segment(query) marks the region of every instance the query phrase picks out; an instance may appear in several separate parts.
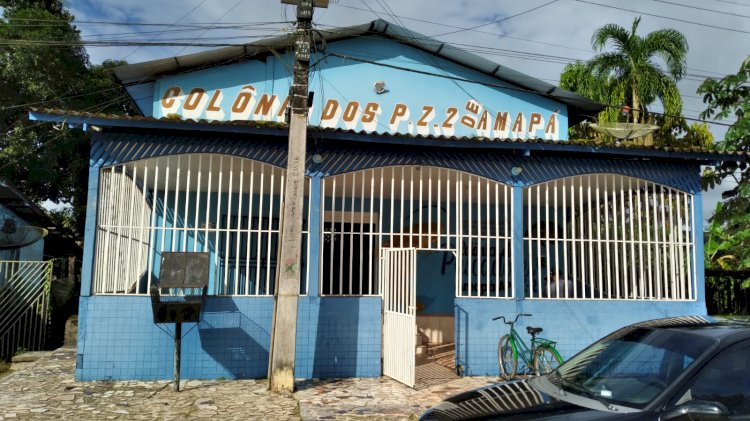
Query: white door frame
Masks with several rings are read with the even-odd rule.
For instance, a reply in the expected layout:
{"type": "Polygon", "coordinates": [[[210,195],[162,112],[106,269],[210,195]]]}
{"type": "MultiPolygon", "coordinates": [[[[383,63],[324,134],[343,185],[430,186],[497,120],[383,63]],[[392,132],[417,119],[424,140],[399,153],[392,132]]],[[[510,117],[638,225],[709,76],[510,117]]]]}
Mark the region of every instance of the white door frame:
{"type": "Polygon", "coordinates": [[[396,380],[410,387],[414,387],[415,379],[416,296],[416,248],[381,248],[380,274],[383,296],[383,374],[396,380]]]}
{"type": "Polygon", "coordinates": [[[411,387],[415,385],[416,322],[417,252],[422,251],[439,251],[457,253],[455,249],[381,248],[379,277],[383,299],[383,374],[411,387]]]}

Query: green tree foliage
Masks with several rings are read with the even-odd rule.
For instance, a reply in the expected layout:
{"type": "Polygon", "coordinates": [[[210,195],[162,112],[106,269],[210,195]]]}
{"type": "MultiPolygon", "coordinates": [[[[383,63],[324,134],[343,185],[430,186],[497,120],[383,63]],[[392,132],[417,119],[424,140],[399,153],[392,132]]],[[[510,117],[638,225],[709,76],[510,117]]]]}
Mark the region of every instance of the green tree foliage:
{"type": "MultiPolygon", "coordinates": [[[[723,201],[718,206],[711,220],[710,237],[706,245],[706,258],[708,267],[737,270],[750,270],[750,172],[746,163],[729,161],[705,170],[703,180],[704,188],[711,188],[728,180],[735,186],[723,193],[723,201]]],[[[698,89],[698,93],[703,95],[707,108],[699,117],[719,119],[735,118],[728,130],[723,141],[717,143],[717,147],[723,151],[750,153],[750,86],[747,81],[750,76],[750,56],[742,64],[737,74],[727,76],[719,80],[708,79],[702,83],[698,89]]],[[[750,280],[745,280],[746,286],[750,286],[750,280]]]]}
{"type": "MultiPolygon", "coordinates": [[[[589,69],[585,63],[579,61],[566,65],[560,77],[560,87],[567,90],[578,93],[595,101],[605,104],[622,104],[625,99],[625,92],[620,84],[611,76],[594,75],[589,69]]],[[[615,139],[601,134],[593,130],[586,124],[579,124],[569,128],[569,138],[574,139],[594,139],[606,143],[613,143],[615,139]]],[[[616,122],[624,120],[623,115],[618,107],[607,107],[596,116],[598,122],[616,122]]]]}
{"type": "Polygon", "coordinates": [[[57,108],[94,112],[123,113],[130,111],[130,104],[111,76],[111,68],[120,63],[108,61],[99,66],[90,66],[87,53],[80,43],[80,32],[72,25],[73,17],[59,0],[2,0],[0,4],[4,9],[0,21],[0,40],[7,41],[0,46],[0,174],[14,182],[25,194],[38,203],[46,200],[73,205],[72,217],[77,232],[82,232],[85,211],[88,171],[89,143],[82,132],[69,130],[63,125],[42,124],[27,120],[28,107],[57,108]],[[64,46],[45,45],[49,41],[66,42],[64,46]]]}
{"type": "Polygon", "coordinates": [[[586,63],[577,63],[566,66],[561,76],[561,87],[581,94],[601,103],[612,105],[597,116],[599,122],[628,121],[628,114],[622,114],[619,105],[627,105],[632,115],[632,121],[638,123],[655,122],[656,116],[649,116],[647,107],[659,99],[664,107],[666,117],[660,117],[658,122],[663,126],[664,134],[681,131],[680,117],[682,110],[682,100],[676,83],[685,75],[688,46],[686,39],[681,33],[673,29],[664,29],[652,32],[643,37],[636,34],[641,18],[635,18],[630,31],[616,24],[607,24],[596,30],[592,37],[592,47],[599,53],[586,63]],[[665,72],[655,60],[660,57],[666,67],[665,72]],[[610,51],[603,51],[609,44],[613,47],[610,51]]]}
{"type": "Polygon", "coordinates": [[[641,38],[636,33],[641,18],[635,18],[630,32],[617,24],[608,24],[596,30],[592,37],[592,47],[601,53],[592,58],[588,63],[588,67],[596,78],[612,76],[626,93],[629,103],[632,108],[634,122],[643,122],[646,107],[659,98],[664,106],[665,114],[677,116],[682,113],[682,100],[676,84],[686,73],[686,58],[688,47],[685,37],[679,32],[673,29],[664,29],[652,32],[641,38]],[[666,65],[666,74],[653,59],[660,56],[666,65]],[[601,52],[607,44],[613,44],[614,51],[601,52]]]}

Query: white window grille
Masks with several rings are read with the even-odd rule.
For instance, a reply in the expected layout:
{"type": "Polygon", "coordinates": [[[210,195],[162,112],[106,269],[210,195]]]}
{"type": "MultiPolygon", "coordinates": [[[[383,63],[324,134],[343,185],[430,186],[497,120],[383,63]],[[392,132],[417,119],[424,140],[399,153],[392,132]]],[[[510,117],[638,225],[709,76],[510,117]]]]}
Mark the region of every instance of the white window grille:
{"type": "Polygon", "coordinates": [[[382,248],[414,248],[448,253],[451,265],[457,265],[456,294],[461,297],[511,298],[513,294],[512,281],[512,193],[510,187],[485,178],[454,170],[423,166],[405,166],[369,169],[322,179],[323,215],[320,288],[322,295],[378,295],[377,259],[382,248]]]}
{"type": "Polygon", "coordinates": [[[688,300],[694,299],[692,210],[694,198],[691,194],[641,179],[611,174],[593,174],[555,180],[528,187],[524,192],[525,232],[524,237],[526,294],[529,298],[688,300]]]}
{"type": "MultiPolygon", "coordinates": [[[[94,292],[100,294],[148,294],[151,281],[158,276],[162,251],[195,252],[210,252],[211,262],[209,285],[212,293],[218,295],[268,296],[273,294],[276,278],[282,196],[285,180],[285,171],[278,167],[244,158],[210,154],[189,154],[153,158],[102,168],[100,178],[94,282],[94,292]]],[[[306,217],[303,226],[303,249],[302,264],[305,269],[309,258],[307,223],[306,217]]],[[[306,293],[307,269],[302,274],[301,293],[306,293]]],[[[309,198],[309,181],[305,190],[309,198]]]]}

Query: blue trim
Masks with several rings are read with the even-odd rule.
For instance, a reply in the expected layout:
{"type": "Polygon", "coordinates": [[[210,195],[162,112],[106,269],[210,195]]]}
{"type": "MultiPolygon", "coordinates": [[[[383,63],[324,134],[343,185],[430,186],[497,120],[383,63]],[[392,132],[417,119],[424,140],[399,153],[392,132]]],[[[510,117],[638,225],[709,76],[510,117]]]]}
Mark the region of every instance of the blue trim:
{"type": "MultiPolygon", "coordinates": [[[[639,158],[654,158],[690,161],[705,164],[727,161],[735,161],[746,162],[748,157],[744,155],[733,155],[713,153],[670,150],[657,150],[576,144],[565,141],[557,142],[538,140],[517,140],[483,141],[476,138],[441,138],[417,136],[405,136],[337,130],[316,129],[308,130],[308,135],[311,140],[334,140],[375,144],[386,149],[395,144],[421,147],[478,150],[501,150],[522,151],[524,155],[535,155],[539,152],[546,153],[558,153],[572,155],[605,155],[604,158],[620,157],[639,158]]],[[[170,121],[143,119],[104,118],[97,116],[63,115],[34,111],[30,111],[29,120],[63,123],[75,126],[86,124],[94,126],[157,130],[170,130],[184,132],[195,132],[210,133],[214,136],[223,133],[247,134],[288,138],[288,129],[281,127],[259,127],[250,123],[233,124],[184,121],[170,121]]]]}
{"type": "Polygon", "coordinates": [[[523,235],[523,186],[518,185],[512,187],[513,209],[513,215],[514,215],[512,231],[512,242],[513,252],[512,256],[513,266],[513,277],[515,300],[518,302],[524,300],[524,278],[523,235]]]}
{"type": "Polygon", "coordinates": [[[98,201],[99,169],[92,161],[90,165],[93,165],[89,169],[87,204],[87,211],[85,219],[85,225],[83,251],[83,258],[81,274],[81,288],[80,297],[90,296],[92,287],[94,253],[95,255],[97,205],[98,201]]]}
{"type": "Polygon", "coordinates": [[[393,148],[386,150],[375,148],[364,148],[357,145],[348,145],[335,148],[318,147],[315,151],[324,158],[320,164],[315,165],[315,169],[328,175],[335,175],[378,167],[411,165],[432,166],[457,170],[485,177],[505,184],[526,186],[566,177],[598,173],[610,173],[643,179],[691,193],[700,192],[699,166],[691,162],[660,162],[648,160],[618,160],[606,159],[523,156],[489,153],[489,151],[438,151],[419,149],[393,148]],[[511,171],[513,167],[520,167],[523,171],[517,176],[512,176],[511,171]]]}
{"type": "Polygon", "coordinates": [[[693,235],[695,259],[694,268],[694,278],[697,285],[696,295],[695,299],[705,307],[705,300],[704,245],[703,229],[702,192],[698,192],[694,195],[693,214],[693,222],[692,231],[693,235]]]}
{"type": "Polygon", "coordinates": [[[307,284],[308,290],[309,297],[318,297],[319,293],[319,267],[320,259],[314,256],[320,256],[321,248],[320,240],[321,238],[321,191],[322,179],[319,173],[311,176],[310,181],[311,184],[309,201],[310,205],[310,216],[308,221],[310,254],[311,258],[308,262],[308,280],[307,284]]]}
{"type": "Polygon", "coordinates": [[[245,139],[215,138],[206,137],[137,135],[122,133],[113,134],[97,134],[92,137],[91,160],[103,166],[116,164],[154,157],[192,153],[210,153],[249,158],[282,168],[286,168],[287,147],[286,142],[261,140],[250,142],[245,139]]]}

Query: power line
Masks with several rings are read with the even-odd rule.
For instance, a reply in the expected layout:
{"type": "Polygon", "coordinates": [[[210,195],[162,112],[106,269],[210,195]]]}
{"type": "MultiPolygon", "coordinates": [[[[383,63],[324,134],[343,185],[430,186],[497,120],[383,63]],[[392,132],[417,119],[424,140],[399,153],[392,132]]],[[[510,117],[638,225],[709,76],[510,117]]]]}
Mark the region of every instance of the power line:
{"type": "Polygon", "coordinates": [[[441,36],[453,34],[470,30],[472,30],[506,21],[513,18],[535,11],[552,4],[560,0],[553,0],[538,6],[524,11],[516,14],[483,24],[468,28],[434,35],[432,36],[441,36]]]}
{"type": "Polygon", "coordinates": [[[119,89],[121,87],[118,86],[95,91],[89,92],[68,96],[62,96],[47,100],[9,106],[4,107],[0,107],[0,111],[4,111],[19,108],[29,107],[37,105],[44,104],[51,102],[59,101],[90,95],[96,94],[119,89]]]}
{"type": "Polygon", "coordinates": [[[746,31],[707,24],[676,18],[654,14],[644,12],[630,9],[623,8],[615,6],[598,3],[585,0],[573,0],[578,2],[583,3],[629,12],[649,16],[665,19],[686,23],[705,27],[739,33],[750,34],[750,31],[746,31]]]}
{"type": "MultiPolygon", "coordinates": [[[[143,31],[141,32],[129,32],[109,33],[89,34],[85,37],[90,38],[117,37],[136,37],[153,34],[161,33],[163,31],[143,31]]],[[[272,32],[276,32],[284,28],[276,27],[277,28],[270,27],[268,28],[249,28],[245,29],[241,28],[231,29],[235,31],[272,32]]],[[[175,34],[190,33],[203,30],[200,28],[192,28],[190,29],[180,29],[165,31],[163,33],[175,34]]],[[[220,28],[210,28],[203,31],[212,30],[218,30],[225,31],[228,29],[220,28]]]]}
{"type": "MultiPolygon", "coordinates": [[[[492,87],[504,90],[508,90],[531,93],[539,95],[541,92],[515,86],[510,86],[503,84],[491,83],[449,75],[443,75],[427,71],[403,67],[374,61],[360,58],[355,56],[346,55],[335,53],[327,53],[327,55],[374,65],[384,67],[425,75],[450,79],[455,81],[475,84],[492,87]]],[[[683,118],[687,120],[705,122],[711,122],[707,120],[695,119],[678,115],[671,115],[663,113],[653,113],[668,117],[679,118],[683,118]]],[[[722,126],[731,127],[733,124],[715,122],[711,124],[722,126]]],[[[607,104],[601,104],[607,107],[621,108],[623,105],[607,104]]],[[[643,108],[638,111],[648,111],[643,108]]]]}
{"type": "MultiPolygon", "coordinates": [[[[226,15],[236,8],[239,4],[243,2],[245,0],[239,0],[230,8],[215,21],[215,23],[217,23],[223,19],[226,15]]],[[[208,30],[209,29],[206,29],[196,38],[192,40],[195,41],[201,38],[208,30]]],[[[178,51],[175,55],[176,56],[177,56],[183,52],[188,47],[184,47],[178,51]]],[[[204,0],[205,3],[206,0],[204,0]]]]}
{"type": "MultiPolygon", "coordinates": [[[[58,19],[13,18],[7,18],[8,21],[20,21],[49,23],[52,25],[38,25],[41,26],[59,26],[78,25],[82,24],[89,25],[116,26],[166,26],[172,28],[199,28],[207,26],[211,27],[217,25],[217,23],[197,22],[181,24],[177,23],[134,22],[102,21],[74,20],[69,22],[58,19]]],[[[260,21],[228,22],[217,26],[225,26],[230,27],[239,26],[258,25],[287,24],[294,23],[294,21],[285,20],[281,21],[260,21]]],[[[10,23],[11,26],[19,26],[21,25],[10,23]]]]}
{"type": "Polygon", "coordinates": [[[737,2],[730,1],[726,0],[716,0],[716,1],[724,3],[732,4],[737,5],[748,7],[750,7],[750,5],[748,4],[737,2]]]}
{"type": "MultiPolygon", "coordinates": [[[[177,24],[191,14],[197,9],[203,5],[208,0],[202,0],[202,1],[191,9],[185,14],[176,21],[173,23],[177,24]]],[[[123,60],[123,61],[134,54],[142,48],[144,46],[138,46],[138,48],[137,48],[120,59],[123,60]]],[[[156,38],[160,37],[163,33],[162,31],[162,34],[158,34],[154,37],[156,38]]],[[[171,26],[168,26],[167,29],[171,28],[171,26]]]]}
{"type": "MultiPolygon", "coordinates": [[[[467,31],[489,35],[498,36],[504,38],[519,40],[538,44],[563,48],[587,52],[591,52],[591,50],[573,47],[568,45],[551,43],[525,38],[511,36],[500,33],[485,31],[458,26],[445,23],[436,22],[418,18],[401,15],[391,15],[399,18],[448,28],[459,29],[463,31],[467,31]]],[[[363,11],[370,11],[367,9],[361,8],[349,5],[344,5],[338,2],[335,7],[341,7],[363,11]]],[[[325,27],[330,25],[321,25],[325,27]]]]}
{"type": "Polygon", "coordinates": [[[711,12],[721,14],[727,15],[735,17],[750,18],[750,16],[727,12],[706,8],[704,8],[692,5],[687,5],[669,1],[665,0],[650,0],[652,1],[667,4],[678,6],[695,10],[699,10],[711,12]]]}

